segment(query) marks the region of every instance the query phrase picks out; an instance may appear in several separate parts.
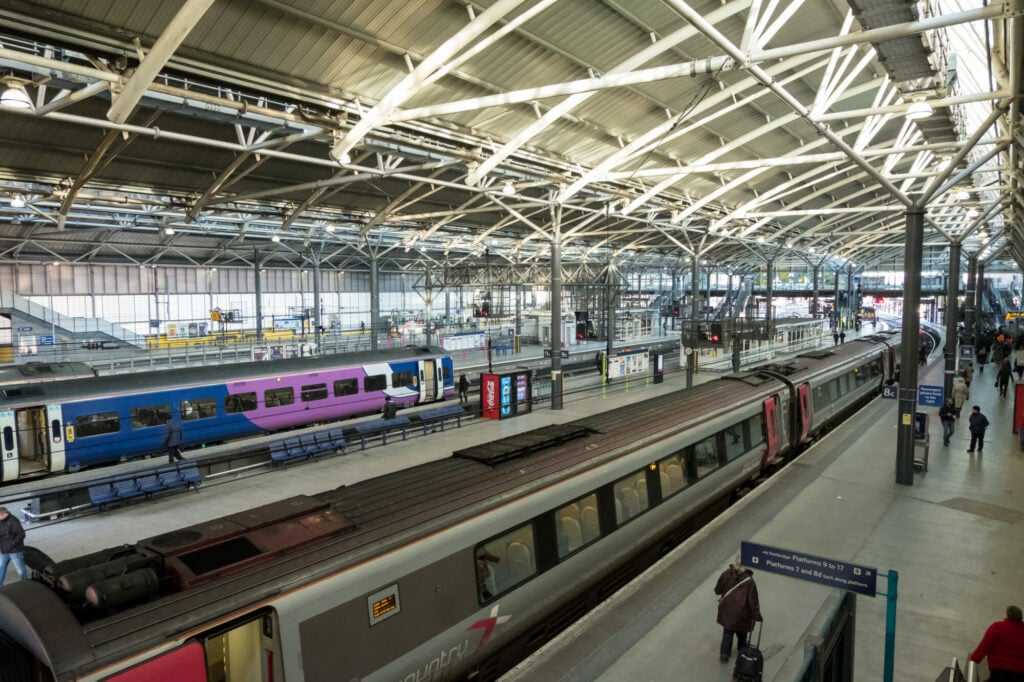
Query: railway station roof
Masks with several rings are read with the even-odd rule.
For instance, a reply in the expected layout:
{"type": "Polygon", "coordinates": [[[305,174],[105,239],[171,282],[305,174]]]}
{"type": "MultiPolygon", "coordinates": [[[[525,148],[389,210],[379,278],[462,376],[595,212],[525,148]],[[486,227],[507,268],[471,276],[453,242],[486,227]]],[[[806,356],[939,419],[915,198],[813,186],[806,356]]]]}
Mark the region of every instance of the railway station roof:
{"type": "Polygon", "coordinates": [[[1020,98],[1024,67],[1024,0],[803,0],[168,0],[0,0],[0,255],[9,262],[133,263],[143,265],[244,266],[259,254],[266,264],[351,269],[374,259],[399,269],[473,265],[484,255],[543,272],[557,238],[566,268],[688,268],[693,257],[741,274],[767,262],[834,269],[900,269],[903,264],[906,210],[925,206],[925,269],[945,269],[951,240],[992,269],[1024,266],[1024,124],[1020,98]]]}

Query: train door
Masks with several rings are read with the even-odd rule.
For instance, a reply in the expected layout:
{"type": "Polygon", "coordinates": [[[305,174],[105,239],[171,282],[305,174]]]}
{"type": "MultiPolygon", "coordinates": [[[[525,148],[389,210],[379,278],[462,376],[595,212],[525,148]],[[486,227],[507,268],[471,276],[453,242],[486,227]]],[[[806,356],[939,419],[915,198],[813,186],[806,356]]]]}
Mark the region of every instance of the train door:
{"type": "Polygon", "coordinates": [[[17,479],[20,473],[18,450],[17,425],[14,410],[1,410],[0,415],[0,456],[2,456],[2,467],[0,471],[3,481],[12,481],[17,479]]]}
{"type": "Polygon", "coordinates": [[[809,390],[809,384],[804,383],[798,386],[798,405],[799,419],[800,437],[798,442],[806,442],[811,428],[812,419],[810,395],[809,390]]]}
{"type": "Polygon", "coordinates": [[[62,411],[60,405],[47,405],[46,418],[48,423],[49,467],[49,472],[61,472],[65,470],[65,442],[62,424],[62,411]]]}
{"type": "Polygon", "coordinates": [[[49,471],[49,443],[47,419],[47,411],[45,405],[31,408],[15,410],[15,419],[17,426],[17,449],[20,473],[22,475],[49,471]]]}
{"type": "Polygon", "coordinates": [[[269,611],[231,623],[202,637],[206,654],[208,681],[213,682],[270,682],[283,679],[283,664],[280,651],[276,612],[269,611]]]}
{"type": "Polygon", "coordinates": [[[437,377],[437,368],[441,365],[433,359],[428,359],[419,361],[420,387],[420,402],[429,402],[434,401],[438,398],[437,388],[438,384],[437,377]]]}
{"type": "Polygon", "coordinates": [[[763,405],[764,409],[764,415],[766,446],[762,459],[762,465],[766,464],[776,457],[779,451],[778,408],[775,395],[764,401],[763,405]]]}

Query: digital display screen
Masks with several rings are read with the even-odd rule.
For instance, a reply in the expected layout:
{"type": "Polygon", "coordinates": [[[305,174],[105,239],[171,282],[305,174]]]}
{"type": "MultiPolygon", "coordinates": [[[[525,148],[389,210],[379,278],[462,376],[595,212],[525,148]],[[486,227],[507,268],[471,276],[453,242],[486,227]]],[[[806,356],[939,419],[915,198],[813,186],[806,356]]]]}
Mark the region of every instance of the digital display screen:
{"type": "Polygon", "coordinates": [[[372,603],[372,616],[374,619],[378,619],[397,608],[397,602],[395,594],[391,594],[382,599],[376,601],[372,603]]]}
{"type": "Polygon", "coordinates": [[[401,608],[398,588],[397,584],[393,584],[368,596],[367,601],[369,624],[373,626],[384,620],[400,613],[401,608]]]}

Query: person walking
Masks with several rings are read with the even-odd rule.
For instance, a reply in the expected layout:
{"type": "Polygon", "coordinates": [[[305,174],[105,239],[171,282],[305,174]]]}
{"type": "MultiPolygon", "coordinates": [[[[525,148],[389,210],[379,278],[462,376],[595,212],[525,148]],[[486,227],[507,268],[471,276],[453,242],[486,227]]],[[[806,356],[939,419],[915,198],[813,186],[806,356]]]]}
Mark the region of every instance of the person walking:
{"type": "Polygon", "coordinates": [[[969,390],[973,380],[974,371],[973,364],[967,363],[963,370],[963,374],[964,380],[968,389],[969,390]]]}
{"type": "Polygon", "coordinates": [[[715,594],[719,596],[717,622],[724,628],[720,648],[720,660],[725,663],[730,660],[734,635],[737,641],[737,651],[746,646],[748,635],[754,629],[754,623],[762,621],[757,588],[751,570],[740,565],[738,559],[720,575],[714,589],[715,594]]]}
{"type": "Polygon", "coordinates": [[[955,422],[957,410],[953,398],[950,397],[945,400],[938,413],[943,429],[943,440],[945,446],[949,446],[951,438],[955,430],[955,422]]]}
{"type": "Polygon", "coordinates": [[[835,345],[839,345],[839,334],[838,330],[834,330],[833,334],[834,344],[835,345]]]}
{"type": "Polygon", "coordinates": [[[1008,387],[1012,374],[1012,368],[1010,356],[1005,356],[1001,362],[997,374],[997,386],[1000,397],[1006,397],[1008,387]]]}
{"type": "Polygon", "coordinates": [[[182,428],[171,418],[166,424],[164,443],[170,463],[185,460],[181,453],[181,447],[183,440],[182,428]]]}
{"type": "Polygon", "coordinates": [[[980,411],[979,405],[974,405],[969,420],[969,428],[971,435],[970,448],[966,451],[972,454],[976,448],[978,453],[982,454],[985,431],[989,424],[987,417],[980,411]]]}
{"type": "Polygon", "coordinates": [[[980,643],[971,655],[970,660],[976,663],[987,657],[990,673],[989,682],[1024,682],[1024,625],[1021,608],[1011,605],[1006,608],[1006,618],[989,625],[980,643]]]}
{"type": "Polygon", "coordinates": [[[1014,352],[1014,368],[1017,374],[1019,380],[1024,380],[1024,345],[1019,345],[1017,349],[1014,352]]]}
{"type": "Polygon", "coordinates": [[[28,576],[24,559],[24,546],[25,532],[17,518],[11,515],[6,507],[0,507],[0,586],[4,581],[8,565],[12,561],[20,580],[27,580],[28,576]]]}
{"type": "Polygon", "coordinates": [[[969,390],[962,376],[955,376],[953,384],[952,393],[955,409],[955,414],[956,418],[960,417],[962,407],[966,401],[970,396],[969,390]]]}
{"type": "Polygon", "coordinates": [[[977,362],[978,363],[979,373],[983,373],[984,369],[984,366],[987,361],[988,355],[988,348],[984,345],[979,345],[976,352],[977,362]]]}
{"type": "Polygon", "coordinates": [[[470,383],[464,372],[460,372],[458,383],[458,391],[460,403],[468,403],[468,391],[470,383]]]}

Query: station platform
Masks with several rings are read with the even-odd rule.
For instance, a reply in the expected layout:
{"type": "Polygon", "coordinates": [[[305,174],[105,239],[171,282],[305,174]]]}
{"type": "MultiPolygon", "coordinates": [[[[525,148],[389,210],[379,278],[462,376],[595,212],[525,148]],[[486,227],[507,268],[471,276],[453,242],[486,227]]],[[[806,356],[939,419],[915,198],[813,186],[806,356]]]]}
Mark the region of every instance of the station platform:
{"type": "MultiPolygon", "coordinates": [[[[800,457],[587,616],[500,679],[504,682],[545,680],[617,682],[621,680],[728,682],[736,655],[726,664],[718,659],[722,630],[716,622],[717,598],[712,591],[720,573],[738,557],[742,540],[879,569],[878,597],[857,596],[854,667],[855,680],[883,680],[887,571],[898,571],[898,588],[894,679],[901,682],[934,682],[955,655],[963,665],[991,622],[1004,619],[1007,604],[1024,604],[1024,576],[1019,549],[1024,545],[1024,454],[1012,429],[1013,397],[999,398],[991,368],[977,375],[950,446],[944,448],[938,416],[929,419],[930,447],[928,471],[916,473],[913,487],[895,484],[897,400],[876,399],[800,457]],[[967,418],[972,404],[979,405],[990,421],[983,455],[968,454],[967,418]]],[[[796,680],[804,658],[805,633],[819,633],[814,619],[837,591],[825,586],[763,571],[754,571],[764,620],[761,649],[765,656],[765,680],[796,680]]],[[[921,384],[942,385],[943,361],[935,356],[921,374],[921,384]]],[[[938,408],[918,408],[935,414],[938,408]]]]}

